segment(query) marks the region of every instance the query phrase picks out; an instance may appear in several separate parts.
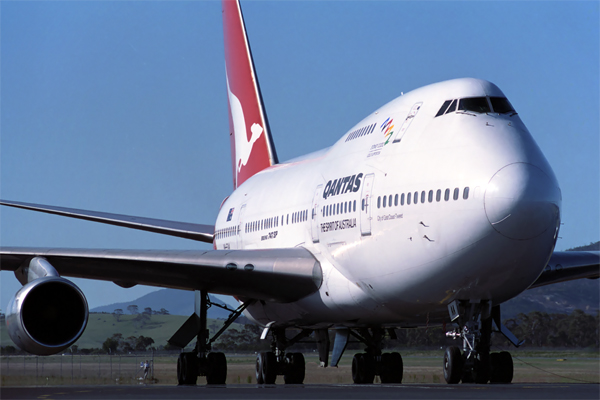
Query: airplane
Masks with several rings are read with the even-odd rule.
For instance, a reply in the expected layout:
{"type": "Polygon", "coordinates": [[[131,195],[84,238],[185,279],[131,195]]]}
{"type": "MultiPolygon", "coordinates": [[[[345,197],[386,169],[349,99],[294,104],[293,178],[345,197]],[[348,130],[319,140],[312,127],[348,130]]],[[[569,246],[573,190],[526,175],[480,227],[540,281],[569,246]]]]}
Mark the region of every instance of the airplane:
{"type": "Polygon", "coordinates": [[[600,277],[599,252],[554,252],[561,218],[561,191],[551,167],[508,99],[494,83],[466,77],[437,83],[405,93],[366,116],[329,148],[282,163],[278,159],[252,57],[239,1],[222,1],[234,192],[223,201],[213,226],[3,200],[2,205],[153,232],[213,244],[214,251],[127,250],[1,247],[0,269],[14,272],[23,286],[10,303],[6,319],[10,337],[22,350],[39,355],[56,354],[75,343],[87,326],[88,308],[84,293],[64,276],[112,281],[125,288],[139,284],[195,291],[195,312],[168,342],[183,348],[196,338],[195,350],[179,355],[177,376],[179,384],[195,384],[199,376],[206,376],[207,384],[224,384],[228,375],[225,354],[211,351],[213,342],[242,313],[264,328],[261,337],[271,339],[271,351],[257,354],[256,382],[272,385],[281,374],[287,384],[302,383],[306,372],[303,354],[285,351],[294,344],[314,334],[322,367],[337,366],[351,338],[365,344],[365,350],[353,356],[352,377],[356,384],[371,384],[378,375],[382,383],[402,383],[403,363],[400,353],[383,351],[383,339],[396,337],[396,329],[445,325],[448,334],[462,345],[447,347],[442,368],[446,382],[509,383],[513,380],[513,360],[509,352],[490,353],[491,334],[498,331],[517,347],[521,343],[501,322],[501,304],[528,289],[569,280],[600,277]],[[207,336],[208,293],[233,295],[240,301],[221,331],[212,337],[207,336]],[[329,331],[336,332],[333,344],[329,342],[329,331]]]}

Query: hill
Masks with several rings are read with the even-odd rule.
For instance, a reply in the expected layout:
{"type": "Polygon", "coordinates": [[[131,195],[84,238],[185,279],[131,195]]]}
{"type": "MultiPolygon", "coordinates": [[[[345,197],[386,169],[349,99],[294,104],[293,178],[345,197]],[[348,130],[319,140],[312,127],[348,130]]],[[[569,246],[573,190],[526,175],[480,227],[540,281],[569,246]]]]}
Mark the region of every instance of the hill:
{"type": "MultiPolygon", "coordinates": [[[[102,312],[113,313],[115,309],[120,309],[127,314],[127,307],[131,305],[138,305],[139,312],[148,307],[154,310],[158,311],[164,308],[172,315],[182,315],[188,317],[194,312],[194,292],[172,289],[162,289],[147,294],[134,300],[97,307],[89,311],[92,312],[102,312]]],[[[208,318],[225,319],[229,316],[229,312],[218,307],[211,307],[208,311],[208,318]]],[[[223,305],[227,304],[214,296],[209,295],[211,302],[223,305]]]]}
{"type": "MultiPolygon", "coordinates": [[[[588,279],[580,279],[541,287],[525,291],[518,296],[502,304],[502,318],[513,318],[520,313],[528,313],[532,311],[540,311],[550,313],[570,313],[579,308],[589,314],[594,315],[598,312],[600,303],[600,281],[596,279],[592,280],[588,279]]],[[[595,242],[588,245],[566,250],[568,251],[595,251],[600,250],[600,242],[595,242]]]]}
{"type": "MultiPolygon", "coordinates": [[[[84,333],[75,344],[81,349],[86,348],[101,348],[105,340],[116,333],[121,333],[124,338],[132,336],[140,336],[151,337],[154,341],[153,346],[157,348],[167,345],[167,340],[176,332],[188,317],[175,315],[153,315],[149,316],[149,321],[142,324],[135,320],[136,315],[121,315],[117,321],[117,316],[107,313],[91,313],[88,320],[88,324],[84,333]]],[[[2,347],[10,345],[14,346],[8,335],[5,324],[1,324],[0,329],[0,344],[2,347]]],[[[208,326],[212,336],[223,324],[224,320],[208,319],[208,326]]],[[[242,330],[243,328],[239,323],[233,323],[229,329],[235,329],[242,330]]],[[[196,341],[192,341],[190,345],[194,345],[196,341]]]]}

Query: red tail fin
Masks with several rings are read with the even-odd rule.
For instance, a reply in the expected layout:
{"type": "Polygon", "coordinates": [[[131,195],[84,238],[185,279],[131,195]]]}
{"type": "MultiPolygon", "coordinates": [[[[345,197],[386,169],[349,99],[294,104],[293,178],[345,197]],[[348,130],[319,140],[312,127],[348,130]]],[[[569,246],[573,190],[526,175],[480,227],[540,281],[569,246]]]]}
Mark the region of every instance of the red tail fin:
{"type": "Polygon", "coordinates": [[[238,0],[222,0],[227,82],[229,106],[230,131],[234,184],[235,189],[251,176],[268,167],[278,162],[263,104],[259,86],[255,71],[241,10],[238,0]]]}

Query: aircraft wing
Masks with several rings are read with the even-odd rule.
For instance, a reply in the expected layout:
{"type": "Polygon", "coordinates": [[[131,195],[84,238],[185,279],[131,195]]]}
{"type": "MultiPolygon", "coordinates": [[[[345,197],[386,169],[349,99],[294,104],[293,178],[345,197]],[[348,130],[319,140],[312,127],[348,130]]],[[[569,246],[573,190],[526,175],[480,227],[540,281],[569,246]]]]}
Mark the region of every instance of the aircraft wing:
{"type": "Polygon", "coordinates": [[[106,250],[3,247],[0,251],[0,269],[17,271],[22,266],[26,267],[33,257],[43,257],[63,276],[111,281],[123,287],[129,287],[139,284],[188,290],[205,290],[209,292],[236,296],[243,299],[253,299],[270,301],[287,302],[298,300],[318,290],[322,282],[322,271],[319,263],[307,249],[296,248],[261,250],[221,250],[199,251],[147,250],[106,250]]]}
{"type": "Polygon", "coordinates": [[[585,278],[592,279],[596,279],[600,277],[600,252],[596,251],[567,251],[565,252],[554,252],[545,270],[532,285],[529,289],[556,283],[572,280],[585,278]]]}
{"type": "Polygon", "coordinates": [[[61,207],[52,206],[5,200],[0,200],[0,205],[36,211],[96,222],[141,230],[173,236],[209,243],[213,243],[214,229],[214,225],[206,225],[157,219],[124,215],[61,207]]]}

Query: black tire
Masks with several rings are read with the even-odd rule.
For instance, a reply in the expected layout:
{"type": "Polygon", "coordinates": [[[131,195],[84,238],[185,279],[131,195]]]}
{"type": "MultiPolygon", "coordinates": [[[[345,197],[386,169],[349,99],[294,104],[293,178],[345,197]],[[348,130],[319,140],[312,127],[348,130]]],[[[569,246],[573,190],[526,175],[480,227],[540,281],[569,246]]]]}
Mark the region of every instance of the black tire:
{"type": "Polygon", "coordinates": [[[257,384],[264,384],[263,375],[262,373],[263,369],[264,360],[265,356],[263,355],[266,354],[262,352],[257,355],[256,364],[256,378],[257,384]]]}
{"type": "Polygon", "coordinates": [[[501,378],[500,383],[504,383],[506,384],[511,383],[514,375],[514,367],[512,357],[510,353],[506,351],[503,351],[498,354],[501,374],[501,378]]]}
{"type": "Polygon", "coordinates": [[[463,357],[459,348],[455,346],[450,346],[445,350],[443,369],[445,381],[449,384],[457,384],[461,379],[463,375],[463,366],[464,364],[463,357]]]}
{"type": "Polygon", "coordinates": [[[214,353],[209,353],[207,357],[208,369],[206,377],[207,384],[213,384],[222,385],[226,383],[227,373],[227,362],[224,353],[220,352],[216,352],[214,353]]]}
{"type": "Polygon", "coordinates": [[[372,384],[374,379],[375,373],[375,361],[373,357],[367,354],[363,353],[359,353],[354,356],[352,364],[352,377],[355,384],[372,384]]]}
{"type": "Polygon", "coordinates": [[[475,383],[480,384],[487,384],[490,379],[490,353],[479,353],[479,359],[476,358],[473,370],[473,379],[475,383]]]}
{"type": "Polygon", "coordinates": [[[381,383],[402,383],[403,373],[403,362],[401,356],[398,352],[393,352],[391,353],[386,353],[382,354],[381,358],[380,375],[381,383]]]}
{"type": "Polygon", "coordinates": [[[277,374],[277,363],[275,355],[273,352],[260,353],[264,355],[262,366],[262,377],[264,384],[274,384],[276,380],[277,374]]]}
{"type": "Polygon", "coordinates": [[[195,353],[180,353],[177,364],[177,370],[178,382],[181,386],[182,384],[189,385],[195,385],[197,381],[198,373],[198,362],[197,357],[195,353]]]}
{"type": "Polygon", "coordinates": [[[287,363],[286,368],[286,372],[284,375],[284,382],[287,384],[302,384],[304,380],[305,376],[305,361],[304,357],[302,353],[290,353],[286,355],[287,363]]]}

